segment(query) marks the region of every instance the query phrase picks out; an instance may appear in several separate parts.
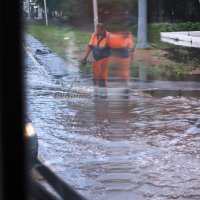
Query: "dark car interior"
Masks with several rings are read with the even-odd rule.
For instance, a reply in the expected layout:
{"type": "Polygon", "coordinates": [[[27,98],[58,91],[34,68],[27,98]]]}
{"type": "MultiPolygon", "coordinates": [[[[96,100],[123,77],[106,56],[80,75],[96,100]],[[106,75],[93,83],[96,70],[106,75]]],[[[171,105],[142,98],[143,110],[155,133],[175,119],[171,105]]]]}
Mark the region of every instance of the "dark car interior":
{"type": "MultiPolygon", "coordinates": [[[[13,1],[11,6],[9,1],[3,1],[1,8],[1,18],[2,22],[1,33],[1,37],[2,43],[1,48],[0,97],[0,134],[0,160],[1,158],[0,167],[0,199],[5,200],[10,199],[14,200],[41,199],[46,200],[57,199],[59,198],[54,196],[39,183],[32,178],[27,169],[26,148],[23,132],[23,128],[25,116],[23,81],[22,69],[23,71],[22,42],[22,33],[23,27],[20,20],[22,14],[20,1],[13,1]]],[[[33,167],[43,176],[44,180],[52,186],[57,194],[59,196],[63,199],[85,199],[81,196],[68,185],[64,182],[38,159],[33,167]]]]}

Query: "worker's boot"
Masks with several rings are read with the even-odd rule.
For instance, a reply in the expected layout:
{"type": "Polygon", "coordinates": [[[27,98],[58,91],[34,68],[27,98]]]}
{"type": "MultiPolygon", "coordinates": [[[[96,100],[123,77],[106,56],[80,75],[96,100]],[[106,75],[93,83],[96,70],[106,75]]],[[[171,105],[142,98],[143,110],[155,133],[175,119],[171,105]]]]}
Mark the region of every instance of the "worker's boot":
{"type": "Polygon", "coordinates": [[[127,81],[122,81],[122,85],[123,89],[122,94],[123,92],[122,97],[123,95],[123,99],[129,99],[130,93],[129,86],[129,82],[127,81]]]}
{"type": "Polygon", "coordinates": [[[105,79],[100,79],[99,82],[99,94],[100,98],[104,99],[107,98],[107,92],[106,83],[105,79]]]}
{"type": "Polygon", "coordinates": [[[99,90],[98,84],[98,80],[97,79],[93,79],[94,91],[94,97],[98,97],[99,93],[98,89],[99,90]]]}
{"type": "Polygon", "coordinates": [[[94,97],[98,97],[99,95],[99,87],[98,86],[94,86],[94,97]]]}
{"type": "Polygon", "coordinates": [[[105,87],[100,87],[99,90],[99,97],[103,99],[106,99],[107,97],[107,88],[105,87]]]}
{"type": "Polygon", "coordinates": [[[123,98],[125,99],[129,99],[130,92],[128,88],[125,88],[123,92],[123,98]]]}

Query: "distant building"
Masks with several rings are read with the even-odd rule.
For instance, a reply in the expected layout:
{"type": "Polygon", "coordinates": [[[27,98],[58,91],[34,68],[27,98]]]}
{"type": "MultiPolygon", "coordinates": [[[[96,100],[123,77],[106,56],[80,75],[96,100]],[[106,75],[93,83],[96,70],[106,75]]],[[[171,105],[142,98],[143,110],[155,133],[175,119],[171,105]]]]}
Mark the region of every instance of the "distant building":
{"type": "Polygon", "coordinates": [[[27,0],[23,2],[24,17],[26,18],[35,19],[43,19],[43,15],[42,13],[44,12],[43,7],[42,9],[39,5],[38,6],[34,0],[27,0]]]}

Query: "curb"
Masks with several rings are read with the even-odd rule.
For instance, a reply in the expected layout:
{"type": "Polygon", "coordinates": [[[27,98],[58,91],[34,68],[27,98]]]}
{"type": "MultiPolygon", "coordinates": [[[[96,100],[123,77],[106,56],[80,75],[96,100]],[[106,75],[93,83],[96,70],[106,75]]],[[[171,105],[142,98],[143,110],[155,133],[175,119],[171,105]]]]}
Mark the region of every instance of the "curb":
{"type": "Polygon", "coordinates": [[[184,97],[182,96],[189,97],[200,97],[200,90],[198,89],[192,89],[194,88],[188,89],[155,89],[149,88],[151,89],[136,89],[138,90],[149,94],[155,97],[164,97],[169,96],[184,97]]]}

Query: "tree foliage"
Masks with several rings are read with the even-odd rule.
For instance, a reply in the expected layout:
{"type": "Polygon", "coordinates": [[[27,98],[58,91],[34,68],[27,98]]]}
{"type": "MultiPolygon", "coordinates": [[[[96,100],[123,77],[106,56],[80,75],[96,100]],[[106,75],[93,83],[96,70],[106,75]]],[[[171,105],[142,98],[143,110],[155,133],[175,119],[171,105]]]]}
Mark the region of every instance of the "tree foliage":
{"type": "MultiPolygon", "coordinates": [[[[166,0],[148,0],[148,22],[188,22],[186,21],[196,22],[200,20],[200,5],[199,0],[166,0]]],[[[46,0],[48,9],[51,11],[55,10],[59,10],[64,12],[67,11],[74,12],[72,13],[81,19],[79,20],[93,20],[93,9],[92,0],[46,0]]],[[[115,10],[119,10],[129,12],[132,17],[132,21],[134,18],[136,23],[138,12],[138,0],[97,0],[98,4],[98,10],[100,19],[105,19],[109,15],[107,11],[111,11],[110,16],[116,14],[115,10]]],[[[34,0],[42,7],[44,7],[44,0],[34,0]]]]}
{"type": "Polygon", "coordinates": [[[149,22],[190,22],[188,21],[194,22],[198,22],[200,19],[200,14],[199,16],[200,10],[200,5],[199,0],[173,0],[148,0],[148,14],[149,22]]]}
{"type": "MultiPolygon", "coordinates": [[[[46,2],[47,6],[50,11],[57,10],[67,11],[71,11],[74,4],[74,2],[76,2],[76,0],[74,1],[72,0],[46,0],[46,2]]],[[[36,1],[43,9],[44,5],[44,0],[36,0],[36,1]]]]}

